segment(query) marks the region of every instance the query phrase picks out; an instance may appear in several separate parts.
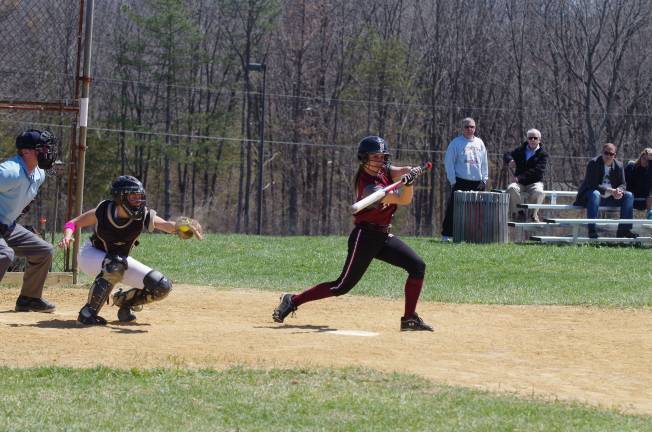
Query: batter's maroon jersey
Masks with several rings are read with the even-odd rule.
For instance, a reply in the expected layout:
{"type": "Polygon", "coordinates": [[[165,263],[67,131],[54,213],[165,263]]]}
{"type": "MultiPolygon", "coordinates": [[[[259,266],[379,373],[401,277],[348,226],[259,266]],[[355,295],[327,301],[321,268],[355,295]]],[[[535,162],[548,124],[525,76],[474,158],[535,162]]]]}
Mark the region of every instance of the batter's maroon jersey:
{"type": "MultiPolygon", "coordinates": [[[[390,225],[393,215],[397,208],[397,204],[383,205],[380,201],[364,209],[354,215],[354,224],[368,223],[385,226],[390,225]]],[[[356,202],[368,195],[393,183],[388,166],[376,175],[369,175],[363,169],[359,174],[356,189],[356,202]]]]}

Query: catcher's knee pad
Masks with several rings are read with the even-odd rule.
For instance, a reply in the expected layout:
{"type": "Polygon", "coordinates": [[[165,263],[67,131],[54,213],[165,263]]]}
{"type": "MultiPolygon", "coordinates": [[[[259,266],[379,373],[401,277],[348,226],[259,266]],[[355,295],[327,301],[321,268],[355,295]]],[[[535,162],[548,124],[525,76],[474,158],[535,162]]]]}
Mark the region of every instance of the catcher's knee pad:
{"type": "Polygon", "coordinates": [[[102,263],[102,267],[103,277],[113,285],[114,285],[121,281],[128,266],[127,261],[127,257],[122,256],[118,255],[111,255],[107,254],[104,259],[102,263]]]}
{"type": "Polygon", "coordinates": [[[143,279],[144,289],[134,288],[124,291],[121,290],[114,294],[113,299],[113,304],[119,307],[129,307],[138,306],[160,300],[166,297],[172,289],[172,285],[169,280],[158,271],[152,270],[143,279]]]}
{"type": "Polygon", "coordinates": [[[172,288],[172,285],[168,278],[158,271],[152,270],[145,276],[143,280],[144,288],[152,297],[152,301],[160,300],[166,297],[170,292],[172,288]]]}

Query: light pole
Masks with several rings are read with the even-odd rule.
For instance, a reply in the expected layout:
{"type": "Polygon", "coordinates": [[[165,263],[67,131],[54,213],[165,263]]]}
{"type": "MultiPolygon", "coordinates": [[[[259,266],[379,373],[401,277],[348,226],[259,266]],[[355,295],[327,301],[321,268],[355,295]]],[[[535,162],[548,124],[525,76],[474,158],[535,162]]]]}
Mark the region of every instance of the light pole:
{"type": "Polygon", "coordinates": [[[262,72],[261,112],[261,116],[259,124],[259,147],[258,151],[259,155],[258,166],[258,170],[257,221],[257,234],[262,235],[262,226],[263,190],[263,168],[264,160],[263,156],[264,152],[264,136],[265,114],[265,94],[266,72],[266,65],[261,63],[249,63],[246,68],[250,71],[262,72]]]}

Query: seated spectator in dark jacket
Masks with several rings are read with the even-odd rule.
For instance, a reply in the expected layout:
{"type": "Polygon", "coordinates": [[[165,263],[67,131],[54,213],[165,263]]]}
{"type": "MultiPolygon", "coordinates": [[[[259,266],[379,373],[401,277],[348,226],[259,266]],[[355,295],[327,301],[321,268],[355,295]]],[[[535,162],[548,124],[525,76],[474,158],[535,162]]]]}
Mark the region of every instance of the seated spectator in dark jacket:
{"type": "Polygon", "coordinates": [[[647,210],[647,218],[652,220],[652,167],[650,162],[652,161],[652,148],[645,148],[641,153],[636,161],[629,161],[625,167],[625,176],[628,190],[631,191],[635,198],[634,207],[639,210],[647,210]]]}
{"type": "MultiPolygon", "coordinates": [[[[527,141],[511,152],[504,155],[503,159],[508,166],[512,175],[511,182],[507,188],[510,198],[510,213],[513,220],[525,221],[525,213],[521,209],[517,214],[517,205],[522,203],[526,197],[529,203],[541,204],[544,199],[544,189],[543,178],[547,167],[548,155],[541,143],[541,132],[536,129],[529,129],[527,133],[527,141]]],[[[533,222],[539,222],[538,209],[534,209],[531,217],[533,222]]]]}
{"type": "MultiPolygon", "coordinates": [[[[615,144],[608,143],[603,145],[602,154],[590,160],[587,166],[585,177],[577,193],[575,205],[586,207],[588,219],[597,219],[599,206],[607,206],[620,207],[620,219],[629,219],[633,218],[633,194],[627,190],[623,166],[621,162],[615,159],[617,150],[615,144]]],[[[637,234],[633,233],[629,224],[618,225],[617,237],[636,238],[637,234]]],[[[598,238],[595,224],[588,224],[588,234],[590,238],[598,238]]]]}

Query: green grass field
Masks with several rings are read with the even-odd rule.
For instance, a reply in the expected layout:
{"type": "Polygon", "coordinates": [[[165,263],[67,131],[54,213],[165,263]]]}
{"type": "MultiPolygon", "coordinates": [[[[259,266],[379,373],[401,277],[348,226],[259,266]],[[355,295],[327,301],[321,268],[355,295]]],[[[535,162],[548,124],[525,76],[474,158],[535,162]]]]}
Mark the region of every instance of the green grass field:
{"type": "MultiPolygon", "coordinates": [[[[652,305],[652,250],[643,248],[627,247],[564,246],[509,244],[495,244],[481,245],[444,243],[427,238],[405,238],[406,242],[422,256],[427,265],[425,286],[422,296],[423,300],[458,303],[499,304],[571,304],[638,307],[652,305]]],[[[347,237],[265,237],[239,235],[211,235],[203,242],[191,241],[181,242],[174,236],[150,235],[142,237],[141,245],[135,249],[133,256],[168,275],[174,281],[227,288],[242,287],[278,291],[299,291],[321,282],[337,279],[346,256],[347,237]]],[[[352,290],[354,294],[399,298],[403,296],[404,271],[375,260],[359,284],[352,290]]]]}
{"type": "MultiPolygon", "coordinates": [[[[0,431],[74,431],[155,430],[258,431],[284,430],[391,431],[652,431],[652,417],[595,409],[575,403],[512,397],[437,385],[417,377],[358,369],[263,370],[235,367],[225,371],[199,370],[131,370],[50,368],[28,369],[0,368],[0,431]]],[[[423,300],[460,303],[520,304],[574,304],[613,307],[649,308],[652,304],[652,278],[649,249],[626,247],[449,244],[421,238],[406,238],[407,242],[427,261],[427,274],[423,300]]],[[[238,235],[211,235],[203,242],[181,242],[173,236],[144,235],[133,256],[159,270],[176,282],[214,286],[218,289],[241,288],[297,291],[323,281],[337,278],[346,253],[346,237],[265,237],[238,235]]],[[[400,298],[405,274],[382,263],[374,263],[361,283],[352,291],[356,294],[400,298]]]]}
{"type": "Polygon", "coordinates": [[[118,371],[104,368],[81,370],[53,368],[33,370],[0,369],[0,386],[3,390],[0,408],[0,430],[7,431],[268,431],[506,431],[646,431],[652,427],[649,418],[623,415],[588,408],[575,404],[522,399],[436,385],[410,375],[384,374],[362,369],[286,370],[263,371],[239,368],[219,372],[207,370],[138,370],[118,371]]]}

